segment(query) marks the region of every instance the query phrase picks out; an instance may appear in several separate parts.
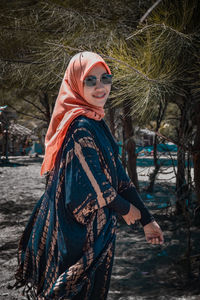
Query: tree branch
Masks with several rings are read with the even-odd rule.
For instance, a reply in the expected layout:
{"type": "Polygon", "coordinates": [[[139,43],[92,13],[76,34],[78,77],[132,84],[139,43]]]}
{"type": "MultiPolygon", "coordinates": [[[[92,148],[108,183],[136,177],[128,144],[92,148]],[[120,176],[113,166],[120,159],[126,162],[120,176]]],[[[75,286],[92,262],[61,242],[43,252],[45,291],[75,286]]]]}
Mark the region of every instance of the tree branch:
{"type": "Polygon", "coordinates": [[[126,40],[127,40],[139,34],[148,29],[153,28],[159,27],[164,29],[165,30],[167,29],[171,31],[184,38],[189,40],[191,35],[192,34],[188,35],[190,34],[185,34],[171,27],[164,24],[161,24],[157,23],[155,24],[147,25],[142,28],[139,30],[138,30],[134,33],[127,37],[126,40]]]}
{"type": "Polygon", "coordinates": [[[54,32],[49,30],[45,30],[41,28],[40,29],[40,30],[30,28],[16,27],[18,28],[14,27],[2,26],[1,29],[11,30],[13,31],[14,29],[14,31],[18,30],[22,31],[35,32],[42,32],[47,33],[45,32],[50,33],[56,33],[54,32]]]}
{"type": "Polygon", "coordinates": [[[100,55],[106,59],[110,60],[115,61],[126,66],[130,69],[131,69],[136,73],[138,74],[146,80],[150,82],[158,83],[158,80],[152,79],[148,77],[141,72],[135,68],[131,66],[125,62],[115,58],[108,56],[104,55],[100,55]]]}
{"type": "Polygon", "coordinates": [[[13,109],[18,113],[32,118],[35,119],[36,119],[46,122],[46,120],[33,115],[32,115],[25,113],[22,112],[18,110],[14,107],[12,105],[8,104],[9,107],[13,109]]]}
{"type": "MultiPolygon", "coordinates": [[[[135,68],[131,66],[125,62],[115,58],[105,55],[100,54],[98,54],[100,55],[104,58],[110,60],[115,61],[121,64],[125,65],[129,68],[133,70],[134,72],[138,74],[146,80],[150,82],[154,82],[157,83],[158,81],[159,80],[151,79],[135,68]]],[[[62,44],[58,44],[50,42],[44,42],[48,44],[53,45],[64,48],[65,49],[67,48],[72,51],[77,51],[81,52],[86,50],[78,48],[73,48],[69,46],[65,46],[62,44]]]]}
{"type": "Polygon", "coordinates": [[[1,57],[0,61],[13,63],[26,64],[33,64],[38,65],[46,63],[44,62],[38,62],[40,63],[32,61],[21,60],[3,59],[1,57]]]}
{"type": "Polygon", "coordinates": [[[148,16],[153,10],[162,0],[157,0],[147,11],[141,18],[139,23],[142,23],[148,16]]]}
{"type": "Polygon", "coordinates": [[[33,103],[29,100],[23,97],[21,98],[26,102],[30,104],[40,111],[42,114],[46,115],[46,114],[40,107],[33,103]]]}
{"type": "Polygon", "coordinates": [[[57,43],[47,42],[45,40],[44,44],[47,44],[60,47],[65,49],[66,48],[67,48],[72,51],[76,51],[81,52],[86,51],[86,50],[79,48],[74,48],[69,46],[65,46],[62,44],[57,43]]]}
{"type": "Polygon", "coordinates": [[[191,150],[190,149],[190,147],[186,147],[186,146],[173,140],[174,139],[170,139],[170,138],[165,136],[159,132],[157,131],[154,133],[158,136],[163,138],[163,139],[173,143],[178,146],[187,151],[191,150]]]}

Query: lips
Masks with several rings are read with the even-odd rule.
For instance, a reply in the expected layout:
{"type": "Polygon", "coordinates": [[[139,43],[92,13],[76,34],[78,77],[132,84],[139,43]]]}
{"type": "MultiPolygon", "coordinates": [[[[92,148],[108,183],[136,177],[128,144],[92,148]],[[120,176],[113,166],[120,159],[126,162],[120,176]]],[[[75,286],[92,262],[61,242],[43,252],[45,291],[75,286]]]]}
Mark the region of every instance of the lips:
{"type": "Polygon", "coordinates": [[[96,95],[93,95],[93,97],[100,99],[104,98],[106,95],[106,93],[102,94],[96,95]]]}

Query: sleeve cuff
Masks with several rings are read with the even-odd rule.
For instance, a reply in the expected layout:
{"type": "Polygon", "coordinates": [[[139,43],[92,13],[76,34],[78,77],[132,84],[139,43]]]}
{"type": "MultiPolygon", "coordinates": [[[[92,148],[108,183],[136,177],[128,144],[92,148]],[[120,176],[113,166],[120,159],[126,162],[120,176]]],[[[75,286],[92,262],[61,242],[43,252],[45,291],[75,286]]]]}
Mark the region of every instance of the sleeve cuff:
{"type": "Polygon", "coordinates": [[[130,206],[130,202],[129,202],[118,195],[109,205],[108,203],[108,207],[112,209],[119,214],[123,216],[124,215],[125,215],[129,212],[130,206]]]}

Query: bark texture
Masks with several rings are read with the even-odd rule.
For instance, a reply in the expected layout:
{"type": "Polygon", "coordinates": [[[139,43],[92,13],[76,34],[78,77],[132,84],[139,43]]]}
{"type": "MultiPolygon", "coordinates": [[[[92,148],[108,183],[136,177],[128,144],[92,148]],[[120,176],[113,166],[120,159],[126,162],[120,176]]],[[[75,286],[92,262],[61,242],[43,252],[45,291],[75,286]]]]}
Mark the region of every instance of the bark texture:
{"type": "Polygon", "coordinates": [[[127,168],[129,176],[134,184],[137,190],[139,190],[139,186],[137,173],[136,164],[137,157],[136,150],[136,144],[134,138],[134,131],[132,118],[129,114],[129,108],[130,106],[126,103],[124,103],[123,111],[124,113],[124,120],[123,124],[124,130],[125,148],[127,153],[127,168]]]}

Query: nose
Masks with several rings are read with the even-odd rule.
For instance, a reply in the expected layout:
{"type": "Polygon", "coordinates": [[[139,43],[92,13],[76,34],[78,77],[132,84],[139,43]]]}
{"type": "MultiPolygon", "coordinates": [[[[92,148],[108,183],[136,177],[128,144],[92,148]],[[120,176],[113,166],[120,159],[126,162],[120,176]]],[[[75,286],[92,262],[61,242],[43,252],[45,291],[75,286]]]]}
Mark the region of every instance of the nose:
{"type": "Polygon", "coordinates": [[[99,89],[104,88],[104,84],[102,83],[100,78],[98,78],[96,82],[96,89],[99,89]]]}

